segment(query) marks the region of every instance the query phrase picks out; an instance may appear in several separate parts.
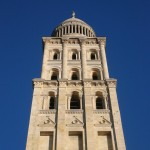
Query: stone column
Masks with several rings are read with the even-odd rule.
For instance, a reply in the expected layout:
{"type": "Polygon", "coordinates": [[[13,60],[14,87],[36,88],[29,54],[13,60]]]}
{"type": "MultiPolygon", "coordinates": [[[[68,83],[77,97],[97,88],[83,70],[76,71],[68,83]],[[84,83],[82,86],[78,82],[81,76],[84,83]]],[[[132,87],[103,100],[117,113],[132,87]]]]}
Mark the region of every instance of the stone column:
{"type": "Polygon", "coordinates": [[[81,26],[81,32],[83,35],[83,26],[81,26]]]}
{"type": "Polygon", "coordinates": [[[66,47],[67,43],[67,40],[63,40],[62,43],[63,54],[62,65],[62,77],[63,79],[67,79],[67,45],[66,47]]]}
{"type": "Polygon", "coordinates": [[[82,79],[86,79],[87,75],[86,74],[86,53],[85,44],[83,40],[81,40],[80,43],[81,48],[81,52],[82,56],[81,57],[82,71],[82,79]]]}
{"type": "Polygon", "coordinates": [[[70,104],[71,96],[69,96],[67,102],[67,109],[70,110],[70,104]]]}
{"type": "Polygon", "coordinates": [[[92,99],[93,101],[93,110],[96,110],[96,99],[94,95],[92,99]]]}
{"type": "Polygon", "coordinates": [[[67,26],[65,26],[65,36],[66,34],[67,26]]]}
{"type": "Polygon", "coordinates": [[[80,96],[80,109],[82,109],[82,96],[80,96]]]}
{"type": "Polygon", "coordinates": [[[59,51],[59,60],[61,60],[61,59],[62,55],[61,57],[62,51],[59,51]]]}
{"type": "Polygon", "coordinates": [[[97,60],[100,60],[99,50],[97,50],[97,60]]]}
{"type": "Polygon", "coordinates": [[[70,32],[70,24],[68,27],[68,35],[70,32]]]}
{"type": "Polygon", "coordinates": [[[78,58],[80,61],[80,51],[78,51],[78,58]]]}
{"type": "Polygon", "coordinates": [[[77,33],[77,25],[75,25],[75,33],[77,33]]]}
{"type": "Polygon", "coordinates": [[[54,109],[57,109],[57,95],[55,95],[54,99],[55,97],[54,105],[54,109]]]}
{"type": "Polygon", "coordinates": [[[102,62],[103,69],[104,79],[109,79],[109,75],[107,63],[105,49],[106,39],[100,39],[99,42],[100,49],[102,62]]]}

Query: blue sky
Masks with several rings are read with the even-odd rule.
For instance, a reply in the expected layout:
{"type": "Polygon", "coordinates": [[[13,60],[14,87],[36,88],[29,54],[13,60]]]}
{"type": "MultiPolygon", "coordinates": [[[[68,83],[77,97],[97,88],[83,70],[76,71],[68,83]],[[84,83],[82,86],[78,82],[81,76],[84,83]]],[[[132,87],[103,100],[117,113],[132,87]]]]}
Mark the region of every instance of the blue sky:
{"type": "Polygon", "coordinates": [[[42,36],[50,36],[53,29],[60,23],[71,16],[72,10],[75,10],[77,17],[83,20],[92,26],[98,36],[107,36],[107,45],[106,49],[110,76],[118,80],[118,84],[117,88],[119,101],[127,150],[150,150],[150,144],[149,140],[150,130],[150,79],[149,81],[150,73],[150,37],[150,0],[130,0],[122,1],[118,0],[114,1],[103,0],[59,0],[55,1],[45,0],[12,0],[0,0],[0,66],[1,70],[0,77],[1,81],[0,92],[1,93],[0,102],[1,107],[0,110],[0,150],[24,150],[25,148],[32,97],[32,79],[41,77],[40,76],[42,61],[42,36]]]}

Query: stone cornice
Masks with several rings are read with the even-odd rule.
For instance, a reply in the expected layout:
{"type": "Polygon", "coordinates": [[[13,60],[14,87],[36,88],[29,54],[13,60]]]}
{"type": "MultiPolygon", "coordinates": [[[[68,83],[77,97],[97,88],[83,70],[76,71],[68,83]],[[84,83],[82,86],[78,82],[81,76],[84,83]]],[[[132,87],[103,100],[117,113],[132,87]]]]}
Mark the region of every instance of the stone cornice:
{"type": "Polygon", "coordinates": [[[117,80],[115,79],[107,79],[106,82],[108,87],[111,88],[116,88],[117,84],[117,80]]]}
{"type": "Polygon", "coordinates": [[[106,84],[109,87],[116,87],[116,80],[114,79],[110,79],[105,81],[103,80],[96,80],[86,79],[82,81],[83,80],[70,80],[66,79],[52,80],[46,80],[39,78],[35,78],[37,79],[33,79],[33,83],[34,87],[39,87],[37,88],[44,87],[59,87],[57,86],[64,87],[83,87],[81,86],[88,87],[94,87],[92,86],[99,88],[106,88],[106,84]]]}

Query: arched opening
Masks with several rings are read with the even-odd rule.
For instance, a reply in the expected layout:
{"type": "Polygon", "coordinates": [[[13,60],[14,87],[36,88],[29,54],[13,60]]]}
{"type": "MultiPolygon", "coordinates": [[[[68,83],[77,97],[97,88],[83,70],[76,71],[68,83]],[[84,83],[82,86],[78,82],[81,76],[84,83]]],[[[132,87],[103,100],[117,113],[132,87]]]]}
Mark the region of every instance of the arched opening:
{"type": "Polygon", "coordinates": [[[77,55],[78,54],[74,53],[72,55],[72,60],[76,60],[77,58],[76,54],[77,55]]]}
{"type": "Polygon", "coordinates": [[[71,79],[74,80],[78,80],[78,77],[77,72],[73,72],[72,75],[71,79]]]}
{"type": "Polygon", "coordinates": [[[97,72],[93,72],[92,78],[94,79],[92,80],[99,80],[98,73],[97,72]]]}
{"type": "Polygon", "coordinates": [[[51,78],[51,80],[57,80],[58,78],[57,73],[55,72],[53,72],[51,78]]]}
{"type": "Polygon", "coordinates": [[[58,58],[58,54],[56,53],[54,53],[53,58],[55,60],[59,59],[58,58]]]}
{"type": "Polygon", "coordinates": [[[58,80],[59,74],[59,70],[54,68],[53,70],[52,68],[51,75],[51,80],[58,80]]]}
{"type": "Polygon", "coordinates": [[[80,102],[79,95],[77,93],[73,93],[71,98],[70,105],[70,109],[80,109],[80,102]]]}
{"type": "Polygon", "coordinates": [[[95,53],[91,53],[91,60],[95,60],[96,58],[96,54],[95,53]]]}
{"type": "Polygon", "coordinates": [[[55,99],[56,98],[52,97],[50,99],[49,105],[49,109],[55,109],[55,99]]]}
{"type": "Polygon", "coordinates": [[[97,97],[96,102],[96,109],[105,109],[104,106],[103,98],[101,97],[97,97]]]}

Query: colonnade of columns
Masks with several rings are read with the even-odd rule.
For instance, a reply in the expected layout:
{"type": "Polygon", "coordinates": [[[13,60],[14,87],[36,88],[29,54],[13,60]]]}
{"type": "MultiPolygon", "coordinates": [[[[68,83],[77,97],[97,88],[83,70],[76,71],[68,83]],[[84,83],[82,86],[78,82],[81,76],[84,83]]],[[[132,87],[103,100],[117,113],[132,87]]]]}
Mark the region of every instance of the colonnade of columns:
{"type": "Polygon", "coordinates": [[[83,26],[77,25],[66,25],[68,26],[59,27],[61,28],[57,29],[56,34],[57,37],[61,37],[61,36],[73,33],[77,33],[85,35],[89,37],[95,37],[95,35],[92,30],[87,28],[83,26]]]}

